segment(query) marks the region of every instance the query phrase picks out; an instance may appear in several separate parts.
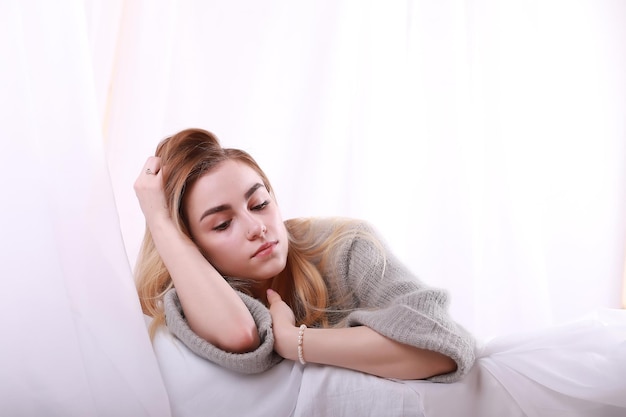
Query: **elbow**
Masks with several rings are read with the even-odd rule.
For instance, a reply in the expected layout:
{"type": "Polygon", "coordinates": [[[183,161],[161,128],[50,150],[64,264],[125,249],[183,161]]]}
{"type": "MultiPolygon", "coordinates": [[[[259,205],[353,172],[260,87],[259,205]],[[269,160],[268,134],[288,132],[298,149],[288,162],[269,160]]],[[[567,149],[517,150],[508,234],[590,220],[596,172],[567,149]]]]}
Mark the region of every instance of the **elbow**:
{"type": "Polygon", "coordinates": [[[260,337],[259,337],[256,325],[254,323],[251,325],[245,325],[232,327],[229,331],[221,332],[217,334],[214,340],[204,339],[206,340],[222,350],[233,353],[245,353],[253,351],[260,345],[260,337]]]}
{"type": "Polygon", "coordinates": [[[260,344],[260,340],[256,326],[250,329],[246,329],[235,334],[229,342],[229,346],[225,349],[233,353],[245,353],[253,351],[258,348],[260,344]]]}
{"type": "Polygon", "coordinates": [[[441,353],[427,350],[422,350],[422,356],[416,360],[411,361],[412,367],[408,366],[405,368],[406,372],[402,372],[398,377],[398,379],[414,380],[425,380],[436,376],[443,375],[455,372],[458,368],[457,364],[452,358],[441,353]]]}
{"type": "Polygon", "coordinates": [[[435,368],[435,372],[432,376],[442,375],[455,372],[458,368],[457,364],[450,356],[441,355],[435,368]]]}

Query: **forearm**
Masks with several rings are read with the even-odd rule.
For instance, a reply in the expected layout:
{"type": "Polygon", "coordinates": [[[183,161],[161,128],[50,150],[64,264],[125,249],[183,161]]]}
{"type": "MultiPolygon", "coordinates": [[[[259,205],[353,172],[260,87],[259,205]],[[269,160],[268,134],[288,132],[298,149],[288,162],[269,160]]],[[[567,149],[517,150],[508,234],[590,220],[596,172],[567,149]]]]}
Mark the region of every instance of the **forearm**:
{"type": "Polygon", "coordinates": [[[244,352],[254,350],[260,343],[256,326],[253,318],[241,299],[233,289],[203,256],[193,242],[178,230],[172,222],[167,220],[151,221],[149,227],[156,247],[174,283],[189,326],[197,335],[223,350],[234,352],[244,352]]]}
{"type": "MultiPolygon", "coordinates": [[[[455,362],[448,357],[436,352],[417,348],[397,342],[382,335],[365,326],[336,329],[324,329],[308,328],[304,333],[303,349],[304,357],[307,362],[330,365],[352,369],[382,377],[402,379],[424,379],[429,377],[454,371],[456,367],[455,362]]],[[[296,348],[291,359],[298,361],[296,348]]],[[[296,334],[292,345],[297,346],[297,327],[296,334]]]]}

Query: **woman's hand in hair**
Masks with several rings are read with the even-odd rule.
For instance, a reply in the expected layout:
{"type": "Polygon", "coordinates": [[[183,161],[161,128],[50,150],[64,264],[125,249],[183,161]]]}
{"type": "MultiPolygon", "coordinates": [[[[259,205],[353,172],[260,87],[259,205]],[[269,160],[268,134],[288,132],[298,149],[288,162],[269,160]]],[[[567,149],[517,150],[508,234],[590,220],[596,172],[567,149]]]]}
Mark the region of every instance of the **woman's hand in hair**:
{"type": "Polygon", "coordinates": [[[134,184],[134,189],[138,199],[142,211],[149,225],[155,219],[169,218],[169,214],[164,194],[162,173],[161,168],[161,159],[157,157],[149,157],[134,184]]]}
{"type": "Polygon", "coordinates": [[[267,292],[267,298],[270,305],[269,309],[272,320],[272,326],[275,340],[274,345],[274,349],[278,354],[284,358],[292,360],[297,360],[297,341],[299,329],[295,325],[295,317],[293,312],[289,306],[283,301],[278,293],[270,289],[267,292]]]}

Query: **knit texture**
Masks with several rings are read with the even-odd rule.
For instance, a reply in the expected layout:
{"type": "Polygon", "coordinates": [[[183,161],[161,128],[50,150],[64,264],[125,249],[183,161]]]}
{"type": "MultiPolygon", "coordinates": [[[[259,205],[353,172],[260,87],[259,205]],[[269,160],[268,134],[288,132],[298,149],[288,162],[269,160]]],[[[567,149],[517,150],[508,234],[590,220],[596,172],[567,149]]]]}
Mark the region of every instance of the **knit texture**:
{"type": "Polygon", "coordinates": [[[175,289],[170,289],[164,297],[164,307],[166,314],[166,323],[169,330],[193,352],[200,357],[207,359],[233,371],[250,374],[262,372],[272,367],[284,359],[273,351],[274,338],[271,328],[271,317],[267,308],[257,300],[242,293],[238,293],[250,311],[255,321],[261,342],[259,347],[254,352],[240,353],[228,352],[220,349],[200,337],[192,331],[184,317],[184,313],[175,289]]]}
{"type": "MultiPolygon", "coordinates": [[[[341,292],[353,291],[359,307],[347,315],[347,326],[355,326],[364,325],[389,338],[408,345],[441,353],[452,358],[457,363],[457,368],[454,372],[429,378],[433,382],[454,382],[469,372],[475,361],[475,341],[471,334],[450,317],[448,311],[448,293],[444,290],[428,286],[422,282],[386,248],[381,238],[376,238],[381,247],[370,240],[357,235],[350,245],[343,248],[344,252],[339,255],[339,262],[345,272],[342,280],[337,280],[335,284],[339,286],[345,285],[341,292]]],[[[357,227],[372,237],[377,235],[373,228],[365,223],[360,223],[357,227]]]]}
{"type": "MultiPolygon", "coordinates": [[[[427,286],[419,280],[387,250],[383,242],[369,224],[361,222],[353,224],[354,237],[336,249],[334,266],[332,270],[321,271],[327,282],[332,300],[342,300],[341,304],[330,306],[340,313],[333,314],[333,322],[348,326],[366,326],[393,340],[416,347],[438,352],[450,357],[457,363],[457,370],[451,373],[430,378],[434,382],[455,382],[469,372],[475,360],[475,341],[471,334],[453,320],[448,313],[448,294],[443,290],[427,286]],[[345,305],[346,297],[351,301],[345,305]]],[[[171,289],[165,296],[164,304],[168,329],[197,355],[232,370],[247,373],[261,372],[272,367],[283,359],[272,350],[274,341],[269,310],[257,300],[240,293],[242,299],[248,307],[258,327],[261,344],[255,351],[241,354],[222,351],[195,334],[188,326],[175,290],[171,289]]],[[[325,219],[318,219],[310,223],[317,234],[330,234],[333,223],[325,219]]]]}

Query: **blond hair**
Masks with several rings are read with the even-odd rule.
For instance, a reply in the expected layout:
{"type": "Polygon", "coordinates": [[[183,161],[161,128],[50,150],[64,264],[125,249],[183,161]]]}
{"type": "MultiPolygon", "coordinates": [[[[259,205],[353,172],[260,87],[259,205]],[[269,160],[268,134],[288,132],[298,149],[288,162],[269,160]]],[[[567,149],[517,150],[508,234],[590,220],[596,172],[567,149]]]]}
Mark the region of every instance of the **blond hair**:
{"type": "MultiPolygon", "coordinates": [[[[311,219],[293,219],[284,221],[289,237],[286,268],[272,279],[272,286],[292,309],[298,323],[310,326],[329,326],[328,306],[337,300],[330,300],[328,287],[320,271],[332,270],[332,255],[335,251],[329,249],[338,245],[348,237],[347,221],[337,219],[329,234],[322,236],[311,232],[311,219]]],[[[155,155],[161,158],[165,198],[171,217],[181,232],[191,237],[182,206],[184,192],[199,178],[225,160],[236,160],[244,163],[259,174],[268,192],[274,198],[273,190],[267,177],[252,157],[240,149],[222,148],[215,135],[203,129],[186,129],[160,142],[155,155]]],[[[157,328],[165,323],[165,315],[162,300],[166,292],[173,287],[172,279],[155,247],[150,231],[147,226],[135,266],[135,279],[142,311],[153,319],[150,325],[150,333],[153,338],[157,328]]],[[[229,280],[231,287],[251,295],[243,280],[229,280]]]]}

